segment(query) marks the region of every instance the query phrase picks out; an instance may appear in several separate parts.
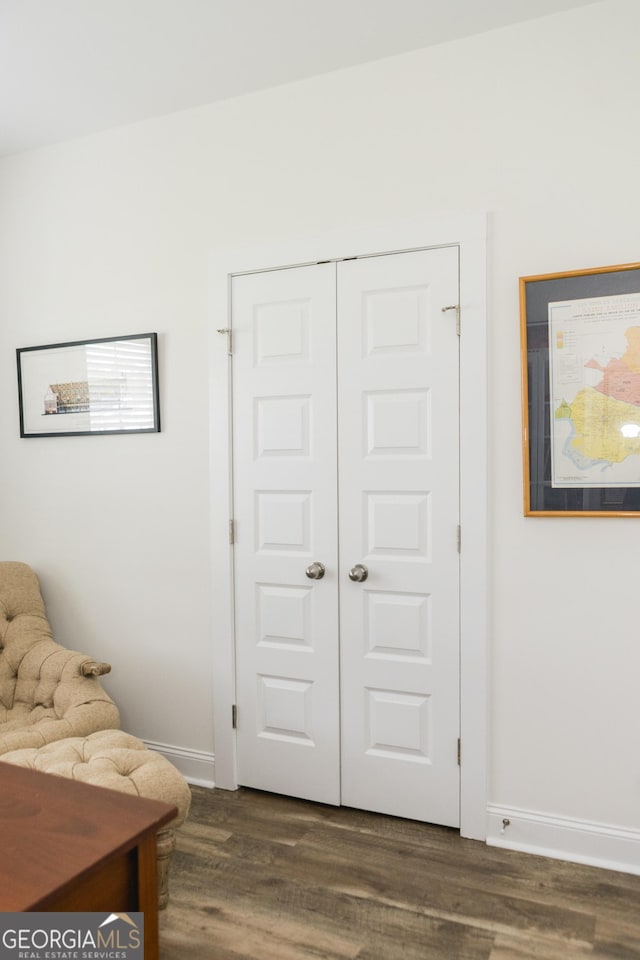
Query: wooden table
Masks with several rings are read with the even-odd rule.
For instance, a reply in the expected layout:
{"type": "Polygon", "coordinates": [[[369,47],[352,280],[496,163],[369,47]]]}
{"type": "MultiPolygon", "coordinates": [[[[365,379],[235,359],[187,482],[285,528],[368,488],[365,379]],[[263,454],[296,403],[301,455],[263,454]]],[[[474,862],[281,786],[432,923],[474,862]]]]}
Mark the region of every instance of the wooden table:
{"type": "Polygon", "coordinates": [[[156,834],[158,829],[176,816],[178,810],[171,805],[0,762],[0,911],[35,911],[144,912],[145,960],[158,960],[158,940],[156,834]]]}

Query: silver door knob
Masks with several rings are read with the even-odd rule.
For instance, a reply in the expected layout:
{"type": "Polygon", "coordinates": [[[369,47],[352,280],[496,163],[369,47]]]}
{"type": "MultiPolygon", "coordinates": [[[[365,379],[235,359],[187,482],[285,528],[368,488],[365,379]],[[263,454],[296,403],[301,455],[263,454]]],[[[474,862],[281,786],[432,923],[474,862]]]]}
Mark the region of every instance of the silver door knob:
{"type": "Polygon", "coordinates": [[[368,577],[368,570],[366,566],[362,564],[355,564],[350,570],[348,574],[350,580],[357,582],[364,582],[368,577]]]}
{"type": "Polygon", "coordinates": [[[306,568],[305,573],[308,578],[314,580],[319,580],[323,578],[325,574],[325,566],[320,562],[314,562],[306,568]]]}

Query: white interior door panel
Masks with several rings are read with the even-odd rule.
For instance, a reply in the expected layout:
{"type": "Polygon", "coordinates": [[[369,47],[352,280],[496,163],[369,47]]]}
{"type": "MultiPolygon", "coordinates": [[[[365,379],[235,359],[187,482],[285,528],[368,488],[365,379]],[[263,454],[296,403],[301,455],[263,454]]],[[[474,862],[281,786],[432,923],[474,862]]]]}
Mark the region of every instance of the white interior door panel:
{"type": "Polygon", "coordinates": [[[457,303],[457,252],[452,248],[345,261],[338,268],[339,444],[340,604],[342,709],[342,803],[455,826],[459,822],[459,771],[456,752],[459,729],[459,558],[457,546],[458,504],[458,342],[454,313],[441,308],[457,303]],[[357,564],[368,568],[367,581],[350,581],[348,572],[357,564]]]}
{"type": "Polygon", "coordinates": [[[232,281],[234,365],[233,373],[236,644],[238,722],[237,741],[239,779],[244,785],[339,804],[339,767],[337,554],[335,332],[334,264],[242,276],[232,281]],[[304,571],[316,561],[325,567],[323,579],[311,580],[304,571]]]}

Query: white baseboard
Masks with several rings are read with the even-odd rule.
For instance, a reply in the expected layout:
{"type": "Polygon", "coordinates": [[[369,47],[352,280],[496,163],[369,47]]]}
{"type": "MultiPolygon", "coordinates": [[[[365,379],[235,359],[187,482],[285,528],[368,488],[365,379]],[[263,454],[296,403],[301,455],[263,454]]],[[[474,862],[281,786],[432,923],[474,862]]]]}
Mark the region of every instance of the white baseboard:
{"type": "Polygon", "coordinates": [[[487,808],[488,818],[487,844],[513,850],[595,866],[600,868],[640,875],[640,830],[628,829],[597,823],[575,820],[490,804],[487,808]]]}
{"type": "Polygon", "coordinates": [[[156,742],[145,740],[146,747],[161,754],[179,770],[190,784],[213,788],[215,784],[215,759],[213,754],[156,742]]]}

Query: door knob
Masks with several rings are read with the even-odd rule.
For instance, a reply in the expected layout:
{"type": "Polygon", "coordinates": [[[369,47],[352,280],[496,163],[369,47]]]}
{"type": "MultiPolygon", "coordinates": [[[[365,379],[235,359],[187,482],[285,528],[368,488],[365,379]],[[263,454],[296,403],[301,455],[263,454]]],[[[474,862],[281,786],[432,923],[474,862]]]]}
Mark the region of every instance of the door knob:
{"type": "Polygon", "coordinates": [[[366,566],[362,564],[355,564],[350,570],[348,574],[350,580],[357,582],[364,582],[368,577],[368,570],[366,566]]]}
{"type": "Polygon", "coordinates": [[[325,566],[320,562],[314,562],[306,568],[305,573],[308,578],[314,580],[319,580],[323,578],[325,574],[325,566]]]}

